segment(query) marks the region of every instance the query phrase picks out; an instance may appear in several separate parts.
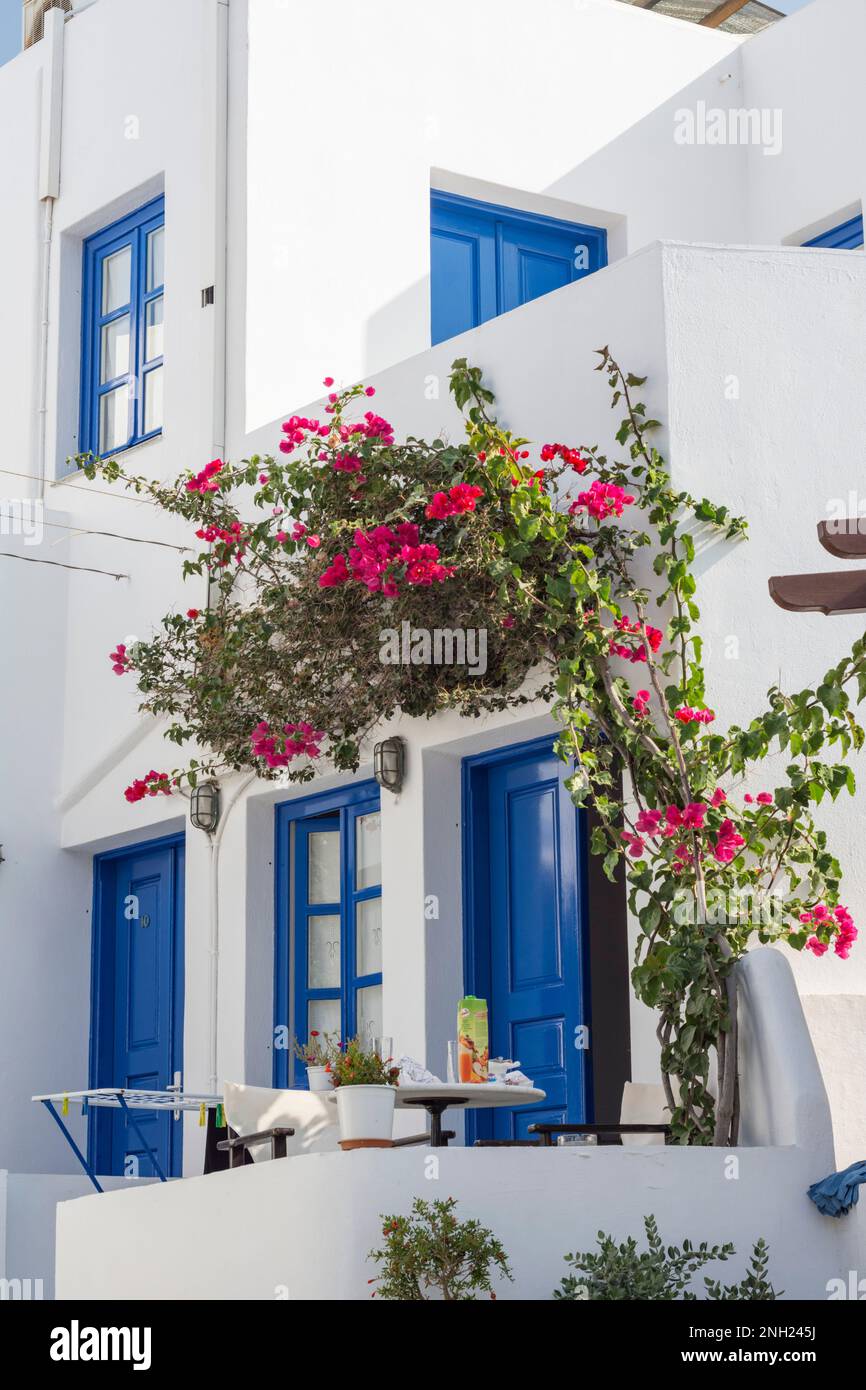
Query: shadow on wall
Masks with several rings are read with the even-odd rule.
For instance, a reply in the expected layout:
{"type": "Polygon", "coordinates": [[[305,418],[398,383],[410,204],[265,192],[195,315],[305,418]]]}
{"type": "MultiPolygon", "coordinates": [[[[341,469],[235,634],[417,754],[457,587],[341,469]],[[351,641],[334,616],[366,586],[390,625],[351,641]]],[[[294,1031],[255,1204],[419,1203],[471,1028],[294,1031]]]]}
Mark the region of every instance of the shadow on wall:
{"type": "MultiPolygon", "coordinates": [[[[610,263],[655,240],[744,242],[746,238],[746,163],[740,145],[712,145],[713,159],[706,158],[705,124],[700,111],[741,106],[740,58],[735,52],[711,68],[581,163],[544,188],[527,192],[554,198],[573,207],[575,220],[584,222],[588,208],[605,209],[612,226],[608,226],[608,255],[610,263]]],[[[364,375],[376,373],[430,345],[430,280],[428,274],[369,316],[364,327],[364,375]]],[[[487,198],[485,171],[474,169],[460,176],[478,180],[478,198],[487,198]]],[[[514,190],[514,205],[519,207],[521,190],[514,190]]],[[[565,207],[557,215],[568,217],[565,207]]]]}

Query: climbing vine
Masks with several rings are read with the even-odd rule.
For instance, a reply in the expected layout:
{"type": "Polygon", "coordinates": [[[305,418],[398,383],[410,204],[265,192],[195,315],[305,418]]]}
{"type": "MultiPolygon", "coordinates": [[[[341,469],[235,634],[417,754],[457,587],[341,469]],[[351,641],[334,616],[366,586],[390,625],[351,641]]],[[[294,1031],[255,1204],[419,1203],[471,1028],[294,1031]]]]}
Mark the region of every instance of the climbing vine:
{"type": "Polygon", "coordinates": [[[390,423],[370,409],[355,416],[371,388],[330,389],[320,420],[296,415],[284,424],[278,457],[219,461],[167,484],[125,474],[116,460],[79,459],[86,474],[122,483],[188,521],[201,546],[183,572],[209,578],[208,607],[169,613],[152,639],[110,653],[114,672],[135,674],[142,709],[166,718],[168,739],[195,752],[181,769],[143,774],[125,792],[132,802],[233,770],[255,769],[262,777],[307,781],[323,758],[342,771],[358,768],[366,736],[393,713],[430,717],[449,707],[468,717],[546,698],[561,729],[556,746],[574,803],[595,811],[591,846],[611,880],[624,870],[630,907],[640,926],[632,977],[637,996],[657,1012],[662,1074],[675,1138],[684,1143],[736,1143],[738,1122],[736,963],[754,938],[846,958],[858,933],[839,895],[841,871],[811,808],[855,787],[846,755],[865,741],[851,707],[866,695],[866,649],[861,639],[815,689],[769,691],[767,705],[747,726],[719,730],[707,696],[694,571],[696,545],[714,539],[732,547],[746,540],[747,523],[723,506],[677,488],[651,438],[658,427],[639,398],[645,379],[624,372],[605,347],[598,363],[621,415],[615,461],[593,447],[547,442],[538,451],[499,423],[480,371],[461,359],[454,363],[450,389],[467,422],[465,442],[396,440],[390,423]],[[430,633],[484,636],[484,660],[440,660],[431,652],[430,633]],[[782,784],[754,795],[738,790],[765,758],[781,749],[790,757],[782,784]]]}

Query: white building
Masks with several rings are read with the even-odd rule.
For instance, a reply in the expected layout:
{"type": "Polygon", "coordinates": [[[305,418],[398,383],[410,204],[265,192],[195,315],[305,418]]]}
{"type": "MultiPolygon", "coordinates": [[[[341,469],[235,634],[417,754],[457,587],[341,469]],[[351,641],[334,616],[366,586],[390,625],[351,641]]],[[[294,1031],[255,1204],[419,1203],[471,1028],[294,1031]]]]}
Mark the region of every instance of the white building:
{"type": "MultiPolygon", "coordinates": [[[[407,781],[398,798],[375,787],[369,762],[353,780],[327,773],[305,788],[226,783],[218,851],[172,798],[127,805],[122,789],[148,768],[171,765],[172,752],[105,659],[117,642],[148,633],[167,610],[206,605],[204,587],[178,580],[185,533],[146,505],[88,483],[66,464],[77,451],[133,442],[123,460],[150,478],[276,449],[281,421],[320,402],[322,376],[370,382],[399,435],[461,430],[446,388],[450,362],[463,354],[483,368],[507,423],[538,441],[607,439],[612,416],[591,352],[605,342],[647,385],[675,478],[749,516],[750,545],[707,558],[700,582],[713,705],[724,722],[751,718],[773,680],[794,689],[814,681],[862,631],[862,619],[782,614],[766,594],[769,575],[835,567],[816,545],[814,523],[859,486],[866,358],[866,261],[862,254],[865,11],[860,0],[822,0],[746,39],[610,0],[441,0],[437,5],[261,0],[83,0],[47,17],[45,36],[0,70],[3,183],[2,488],[5,603],[0,894],[0,1166],[13,1175],[77,1173],[74,1157],[31,1095],[115,1084],[167,1085],[178,1070],[188,1091],[287,1080],[274,1029],[302,1030],[306,983],[290,963],[298,949],[297,826],[327,810],[321,850],[349,855],[347,832],[360,816],[380,814],[381,933],[369,914],[374,969],[358,975],[344,906],[340,973],[322,976],[344,1027],[375,1019],[404,1051],[442,1073],[457,998],[492,986],[503,924],[473,908],[461,863],[499,872],[496,812],[483,821],[467,811],[473,786],[502,809],[506,766],[542,811],[552,719],[541,705],[471,723],[452,716],[382,729],[407,740],[407,781]],[[457,261],[443,293],[437,237],[462,237],[461,217],[531,250],[579,227],[590,245],[590,273],[527,303],[519,286],[496,284],[500,313],[473,327],[459,301],[457,261]],[[151,898],[152,936],[114,931],[130,888],[151,898]],[[143,325],[135,363],[124,358],[125,315],[143,325]],[[97,278],[112,255],[111,289],[100,303],[97,278]],[[25,519],[45,522],[38,545],[25,519]]],[[[654,1021],[628,988],[631,925],[590,861],[586,905],[562,1002],[510,1035],[527,1070],[544,1079],[558,1115],[595,1097],[596,1118],[616,1118],[623,1081],[657,1079],[654,1021]],[[566,1048],[572,1027],[591,1020],[589,1059],[566,1048]]],[[[866,1136],[866,953],[791,960],[831,1105],[838,1167],[862,1156],[866,1136]]],[[[855,922],[866,919],[861,797],[827,810],[855,922]]],[[[739,1218],[720,1205],[717,1236],[753,1232],[776,1169],[762,1148],[756,1185],[739,1218]]],[[[201,1173],[203,1133],[190,1116],[162,1155],[176,1175],[201,1173]]],[[[127,1152],[116,1134],[91,1130],[91,1155],[99,1170],[122,1179],[127,1152]]],[[[811,1156],[788,1158],[792,1193],[833,1167],[824,1133],[811,1156]]],[[[769,1108],[754,1143],[798,1146],[805,1131],[777,1123],[769,1108]]],[[[171,1228],[181,1187],[87,1202],[160,1201],[171,1228]]],[[[796,1098],[797,1042],[779,1062],[778,1095],[796,1098]]],[[[828,1248],[798,1287],[817,1297],[837,1256],[828,1248]]],[[[100,1286],[66,1257],[65,1292],[100,1286]]],[[[47,1188],[42,1240],[58,1191],[47,1188]]]]}

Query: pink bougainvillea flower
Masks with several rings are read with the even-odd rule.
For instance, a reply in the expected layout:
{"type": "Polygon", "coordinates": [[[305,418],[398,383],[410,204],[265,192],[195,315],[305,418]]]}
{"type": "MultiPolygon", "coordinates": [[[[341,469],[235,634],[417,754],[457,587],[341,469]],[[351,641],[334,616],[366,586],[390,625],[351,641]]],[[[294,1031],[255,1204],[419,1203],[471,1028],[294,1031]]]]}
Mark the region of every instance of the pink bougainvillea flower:
{"type": "Polygon", "coordinates": [[[285,531],[280,530],[276,534],[275,538],[278,543],[284,544],[288,541],[289,537],[285,531]]]}
{"type": "Polygon", "coordinates": [[[635,822],[635,827],[638,832],[643,835],[655,835],[659,833],[660,824],[662,816],[662,812],[658,810],[642,810],[639,814],[635,822]]]}
{"type": "Polygon", "coordinates": [[[148,796],[154,796],[158,794],[171,795],[171,784],[168,774],[150,770],[143,778],[135,779],[132,784],[125,789],[124,795],[127,801],[131,803],[137,802],[148,796]]]}
{"type": "Polygon", "coordinates": [[[478,499],[484,495],[481,487],[463,483],[451,487],[448,493],[436,492],[427,507],[425,514],[428,519],[443,519],[451,516],[474,511],[478,499]]]}
{"type": "Polygon", "coordinates": [[[310,534],[305,537],[306,543],[308,546],[314,549],[318,548],[321,544],[321,538],[315,534],[310,534]]]}
{"type": "Polygon", "coordinates": [[[628,847],[627,850],[628,855],[633,858],[641,858],[645,849],[645,842],[639,836],[623,831],[621,837],[628,847]]]}
{"type": "Polygon", "coordinates": [[[125,644],[118,644],[117,648],[113,652],[109,654],[109,659],[112,663],[112,669],[115,674],[121,675],[125,674],[129,668],[130,661],[125,644]]]}
{"type": "Polygon", "coordinates": [[[338,587],[349,580],[350,576],[344,555],[340,553],[335,556],[331,564],[319,578],[319,587],[338,587]]]}
{"type": "Polygon", "coordinates": [[[773,796],[767,792],[758,793],[757,800],[758,803],[766,805],[773,805],[773,796]]]}
{"type": "Polygon", "coordinates": [[[588,491],[579,493],[577,499],[568,509],[571,515],[585,510],[594,520],[601,521],[612,515],[621,516],[625,506],[633,503],[635,499],[633,495],[626,493],[624,489],[614,484],[608,484],[594,479],[588,491]]]}
{"type": "Polygon", "coordinates": [[[699,830],[703,828],[707,808],[704,803],[696,802],[688,804],[682,815],[682,825],[690,829],[699,830]]]}
{"type": "Polygon", "coordinates": [[[196,608],[191,608],[187,610],[187,615],[188,619],[193,620],[197,619],[200,615],[200,611],[196,608]]]}
{"type": "Polygon", "coordinates": [[[821,941],[815,936],[811,936],[805,944],[805,948],[813,952],[816,956],[821,957],[828,951],[828,944],[821,941]]]}
{"type": "Polygon", "coordinates": [[[334,379],[330,376],[326,376],[323,381],[323,384],[327,387],[331,387],[334,383],[334,379]]]}
{"type": "Polygon", "coordinates": [[[514,627],[515,623],[515,619],[513,615],[509,614],[502,619],[501,624],[502,628],[510,629],[514,627]]]}
{"type": "Polygon", "coordinates": [[[717,788],[714,792],[711,801],[711,805],[716,808],[726,803],[726,794],[721,788],[717,788]]]}
{"type": "Polygon", "coordinates": [[[203,493],[219,490],[220,482],[217,476],[224,467],[222,460],[216,459],[208,463],[203,470],[194,477],[188,480],[185,486],[187,491],[203,493]]]}
{"type": "Polygon", "coordinates": [[[681,707],[674,711],[674,717],[683,724],[696,723],[708,724],[714,721],[715,717],[714,711],[707,709],[698,709],[686,705],[681,707]]]}
{"type": "Polygon", "coordinates": [[[556,443],[554,444],[545,444],[541,450],[540,457],[543,462],[553,462],[558,457],[566,464],[579,474],[583,474],[589,466],[589,461],[582,456],[579,450],[556,443]]]}
{"type": "Polygon", "coordinates": [[[278,733],[272,732],[269,724],[262,720],[254,729],[250,736],[253,756],[262,758],[270,769],[284,767],[294,758],[305,755],[311,758],[320,756],[320,744],[325,735],[323,731],[316,730],[308,722],[286,723],[278,733]]]}
{"type": "Polygon", "coordinates": [[[641,690],[637,692],[632,701],[633,710],[638,717],[645,717],[648,713],[648,707],[650,696],[648,691],[641,690]]]}
{"type": "Polygon", "coordinates": [[[299,540],[306,534],[307,528],[305,524],[297,520],[293,525],[292,534],[292,538],[295,540],[299,540]]]}
{"type": "Polygon", "coordinates": [[[735,857],[740,847],[745,844],[745,840],[737,831],[732,821],[727,818],[722,822],[712,853],[719,863],[730,863],[735,857]]]}
{"type": "Polygon", "coordinates": [[[368,397],[373,397],[376,393],[376,388],[369,386],[365,388],[365,395],[368,397]]]}
{"type": "Polygon", "coordinates": [[[750,794],[744,794],[744,802],[751,805],[754,801],[754,797],[750,794]]]}

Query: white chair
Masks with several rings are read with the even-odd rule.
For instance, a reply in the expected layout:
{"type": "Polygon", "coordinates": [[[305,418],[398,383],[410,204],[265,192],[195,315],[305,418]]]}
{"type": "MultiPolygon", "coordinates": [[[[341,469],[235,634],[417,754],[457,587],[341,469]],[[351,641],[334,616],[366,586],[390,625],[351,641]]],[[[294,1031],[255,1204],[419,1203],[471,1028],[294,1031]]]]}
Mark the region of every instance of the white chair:
{"type": "Polygon", "coordinates": [[[298,1090],[281,1090],[226,1082],[223,1091],[226,1122],[237,1138],[223,1141],[219,1147],[228,1149],[232,1168],[243,1162],[243,1151],[248,1150],[254,1162],[276,1157],[338,1150],[339,1143],[336,1105],[327,1100],[327,1093],[298,1090]]]}

